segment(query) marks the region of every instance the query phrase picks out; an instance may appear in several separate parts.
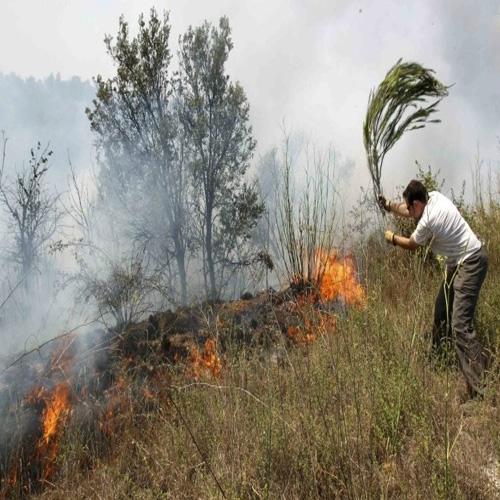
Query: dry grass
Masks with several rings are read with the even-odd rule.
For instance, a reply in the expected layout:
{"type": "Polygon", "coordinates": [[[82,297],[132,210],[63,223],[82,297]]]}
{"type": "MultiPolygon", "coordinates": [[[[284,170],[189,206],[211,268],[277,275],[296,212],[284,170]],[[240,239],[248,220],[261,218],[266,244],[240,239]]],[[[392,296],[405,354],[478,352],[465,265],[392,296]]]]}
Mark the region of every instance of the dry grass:
{"type": "MultiPolygon", "coordinates": [[[[287,302],[274,305],[260,298],[255,303],[264,320],[252,319],[252,336],[245,335],[245,319],[252,305],[222,306],[204,326],[203,335],[212,334],[223,348],[221,377],[214,379],[208,371],[198,379],[190,378],[182,362],[171,364],[157,347],[145,350],[132,365],[126,360],[118,367],[120,387],[113,395],[118,401],[107,427],[83,425],[87,420],[73,413],[60,439],[56,470],[42,493],[30,497],[41,499],[279,499],[500,499],[500,419],[497,363],[492,368],[489,392],[469,417],[458,410],[467,393],[463,377],[456,367],[436,366],[428,356],[434,295],[440,279],[440,268],[422,263],[423,257],[374,246],[365,262],[367,302],[365,308],[322,312],[335,317],[335,321],[320,321],[316,314],[310,317],[320,334],[313,342],[293,343],[284,341],[283,328],[287,302]]],[[[498,350],[497,314],[500,298],[497,286],[500,242],[493,231],[485,232],[492,262],[478,310],[479,335],[494,353],[498,350]]],[[[474,218],[479,227],[490,230],[499,212],[492,208],[474,218]]],[[[14,492],[9,498],[21,498],[21,491],[14,492]]]]}
{"type": "Polygon", "coordinates": [[[431,309],[430,291],[437,285],[431,277],[423,290],[413,280],[409,286],[401,286],[401,276],[385,273],[385,279],[368,286],[370,300],[365,310],[339,317],[335,332],[326,332],[315,342],[287,348],[283,358],[263,357],[234,345],[228,349],[221,379],[188,380],[183,373],[169,374],[173,382],[155,395],[146,412],[144,405],[133,401],[125,410],[120,427],[106,453],[91,458],[92,468],[82,458],[85,450],[73,449],[80,430],[68,428],[63,440],[57,477],[40,498],[109,499],[208,498],[256,499],[387,498],[496,498],[499,475],[497,470],[499,417],[494,394],[479,405],[475,415],[464,419],[458,408],[466,392],[461,374],[454,369],[436,369],[426,360],[428,339],[424,332],[431,309]]]}

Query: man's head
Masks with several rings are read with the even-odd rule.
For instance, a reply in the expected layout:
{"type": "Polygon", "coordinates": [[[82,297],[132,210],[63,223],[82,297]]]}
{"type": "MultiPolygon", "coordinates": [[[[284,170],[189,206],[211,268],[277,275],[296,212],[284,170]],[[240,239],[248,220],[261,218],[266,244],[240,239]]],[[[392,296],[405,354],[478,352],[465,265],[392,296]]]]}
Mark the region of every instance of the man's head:
{"type": "Polygon", "coordinates": [[[405,199],[410,217],[418,221],[422,214],[426,204],[428,200],[428,192],[423,183],[417,180],[411,180],[406,188],[403,193],[403,198],[405,199]]]}

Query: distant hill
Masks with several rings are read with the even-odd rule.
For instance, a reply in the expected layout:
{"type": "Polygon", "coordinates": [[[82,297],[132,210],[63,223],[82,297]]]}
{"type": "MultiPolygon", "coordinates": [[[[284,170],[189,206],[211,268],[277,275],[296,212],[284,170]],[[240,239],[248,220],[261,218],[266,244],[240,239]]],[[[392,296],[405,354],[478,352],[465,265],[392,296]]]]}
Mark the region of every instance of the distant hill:
{"type": "Polygon", "coordinates": [[[54,182],[65,185],[69,167],[69,158],[78,173],[92,164],[92,136],[89,122],[85,114],[85,108],[91,104],[95,91],[93,82],[83,81],[77,76],[67,80],[62,80],[59,75],[51,75],[43,80],[38,80],[32,77],[24,79],[14,74],[5,75],[0,72],[0,130],[4,132],[7,139],[5,171],[9,174],[21,169],[23,164],[28,162],[31,149],[40,141],[43,148],[48,142],[53,153],[51,174],[54,182]]]}

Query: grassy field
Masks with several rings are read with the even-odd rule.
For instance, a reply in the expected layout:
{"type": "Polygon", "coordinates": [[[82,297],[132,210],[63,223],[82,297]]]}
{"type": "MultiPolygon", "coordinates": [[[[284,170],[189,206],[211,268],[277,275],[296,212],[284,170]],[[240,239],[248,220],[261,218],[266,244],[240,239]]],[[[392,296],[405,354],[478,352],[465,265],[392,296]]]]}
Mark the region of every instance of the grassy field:
{"type": "MultiPolygon", "coordinates": [[[[29,497],[40,499],[265,499],[500,499],[500,437],[498,341],[500,226],[500,206],[493,195],[465,211],[475,230],[484,237],[491,264],[477,310],[477,332],[492,354],[487,395],[465,416],[458,407],[468,398],[464,379],[455,363],[438,363],[429,356],[433,301],[443,273],[438,263],[421,253],[410,254],[369,239],[356,259],[365,293],[364,305],[356,307],[318,308],[291,296],[278,305],[265,295],[244,307],[266,312],[265,319],[254,320],[247,339],[237,304],[219,308],[215,315],[203,311],[205,337],[217,339],[214,350],[198,351],[197,361],[192,349],[184,360],[171,360],[162,355],[157,340],[132,361],[125,354],[114,361],[114,383],[100,400],[89,402],[68,413],[64,428],[59,431],[57,451],[42,491],[29,497]],[[299,318],[294,331],[302,330],[302,336],[291,340],[290,329],[284,331],[285,318],[299,318]]],[[[0,493],[1,498],[20,498],[24,495],[21,485],[11,484],[0,493]]]]}

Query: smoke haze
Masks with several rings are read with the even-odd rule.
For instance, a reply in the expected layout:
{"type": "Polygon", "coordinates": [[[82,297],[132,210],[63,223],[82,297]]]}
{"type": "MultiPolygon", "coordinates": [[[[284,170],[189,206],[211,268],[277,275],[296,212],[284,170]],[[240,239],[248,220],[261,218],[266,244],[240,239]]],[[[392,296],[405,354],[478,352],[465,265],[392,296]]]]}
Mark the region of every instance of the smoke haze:
{"type": "Polygon", "coordinates": [[[4,74],[13,72],[23,77],[43,78],[52,73],[65,78],[77,76],[87,81],[99,73],[108,78],[113,72],[103,42],[104,34],[116,34],[119,16],[123,14],[134,32],[139,13],[148,15],[151,7],[169,10],[172,27],[171,44],[175,47],[177,39],[190,25],[200,25],[205,19],[215,24],[222,15],[228,16],[233,32],[234,49],[231,55],[228,68],[232,77],[242,83],[251,104],[251,117],[259,153],[263,154],[281,138],[280,125],[284,119],[290,128],[304,130],[323,143],[332,145],[345,156],[355,160],[353,185],[368,183],[361,132],[369,91],[381,81],[387,71],[399,58],[416,61],[434,70],[438,79],[446,84],[453,84],[450,94],[440,105],[442,124],[418,132],[402,141],[387,158],[384,186],[389,191],[395,183],[403,183],[414,174],[414,161],[431,166],[460,185],[463,180],[470,181],[469,168],[479,146],[485,162],[498,161],[497,138],[500,132],[500,1],[486,0],[478,4],[464,0],[427,0],[415,3],[380,0],[375,2],[338,0],[331,2],[292,0],[263,1],[203,0],[173,0],[167,3],[136,1],[70,3],[52,0],[42,4],[28,0],[7,0],[0,23],[0,42],[2,47],[13,47],[3,53],[0,69],[4,74]],[[43,35],[36,32],[43,26],[43,35]]]}
{"type": "Polygon", "coordinates": [[[164,9],[170,12],[171,42],[175,68],[177,39],[190,25],[197,26],[207,20],[215,25],[223,14],[229,18],[234,45],[227,68],[231,78],[242,83],[251,106],[251,122],[257,145],[256,162],[283,138],[282,127],[303,132],[325,148],[332,147],[354,165],[345,172],[348,187],[344,198],[353,203],[361,187],[370,188],[362,137],[362,127],[370,91],[380,83],[389,69],[400,59],[417,62],[434,70],[439,81],[451,87],[449,96],[440,103],[438,116],[443,122],[406,135],[387,156],[382,174],[382,185],[388,196],[396,196],[398,188],[416,175],[415,161],[440,171],[448,189],[459,189],[464,180],[470,185],[471,169],[477,155],[488,165],[498,169],[500,157],[500,0],[486,0],[476,3],[465,0],[426,0],[411,3],[392,0],[335,0],[331,2],[298,0],[172,0],[166,3],[138,0],[70,2],[59,0],[5,0],[0,19],[0,45],[3,49],[0,61],[0,128],[9,137],[6,167],[22,166],[35,142],[49,143],[54,151],[54,185],[65,185],[68,174],[68,154],[80,175],[90,170],[93,163],[92,138],[84,111],[94,97],[91,79],[99,74],[108,79],[115,73],[103,41],[105,35],[116,36],[119,16],[123,14],[134,35],[140,12],[147,18],[153,5],[161,15],[164,9]]]}

